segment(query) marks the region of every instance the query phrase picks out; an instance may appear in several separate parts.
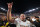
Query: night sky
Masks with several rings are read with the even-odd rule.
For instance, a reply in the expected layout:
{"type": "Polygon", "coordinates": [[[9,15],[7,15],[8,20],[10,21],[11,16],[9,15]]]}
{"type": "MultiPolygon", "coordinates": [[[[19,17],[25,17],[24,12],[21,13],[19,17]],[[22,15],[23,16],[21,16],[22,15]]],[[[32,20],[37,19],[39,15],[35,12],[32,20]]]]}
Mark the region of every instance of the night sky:
{"type": "Polygon", "coordinates": [[[33,8],[40,7],[40,0],[0,0],[0,7],[2,7],[6,9],[7,10],[8,10],[7,5],[7,3],[12,2],[13,2],[12,14],[13,13],[24,13],[24,12],[29,10],[33,8]]]}

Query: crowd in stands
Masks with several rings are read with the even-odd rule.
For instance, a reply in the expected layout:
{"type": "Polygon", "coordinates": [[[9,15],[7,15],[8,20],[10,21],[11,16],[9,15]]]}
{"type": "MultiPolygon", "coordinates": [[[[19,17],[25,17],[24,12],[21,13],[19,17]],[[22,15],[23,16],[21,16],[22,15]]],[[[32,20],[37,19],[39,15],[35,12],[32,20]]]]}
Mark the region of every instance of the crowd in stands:
{"type": "MultiPolygon", "coordinates": [[[[16,25],[12,23],[8,22],[7,17],[6,15],[0,14],[0,27],[14,27],[12,26],[16,27],[16,25]]],[[[30,26],[35,27],[40,27],[40,16],[26,16],[26,20],[30,21],[32,25],[30,26]]],[[[14,19],[19,18],[19,16],[15,16],[15,17],[12,16],[13,21],[14,19]]]]}

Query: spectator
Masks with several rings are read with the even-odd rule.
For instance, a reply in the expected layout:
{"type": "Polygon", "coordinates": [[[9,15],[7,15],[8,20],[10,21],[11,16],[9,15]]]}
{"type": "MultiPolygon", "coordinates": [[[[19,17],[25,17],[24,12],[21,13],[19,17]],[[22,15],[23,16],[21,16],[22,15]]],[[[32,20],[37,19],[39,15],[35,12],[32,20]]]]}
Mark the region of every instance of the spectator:
{"type": "Polygon", "coordinates": [[[36,19],[37,20],[32,23],[37,27],[40,27],[39,18],[40,17],[35,17],[36,19]]]}

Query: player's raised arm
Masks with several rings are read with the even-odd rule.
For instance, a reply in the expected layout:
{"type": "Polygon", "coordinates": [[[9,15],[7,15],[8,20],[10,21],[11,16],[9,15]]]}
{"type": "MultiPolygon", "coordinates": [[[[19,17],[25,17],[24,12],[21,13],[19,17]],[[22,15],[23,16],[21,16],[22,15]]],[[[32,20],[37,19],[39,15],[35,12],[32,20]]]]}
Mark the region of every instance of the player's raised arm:
{"type": "Polygon", "coordinates": [[[8,3],[7,2],[8,6],[7,18],[10,22],[13,22],[13,20],[11,16],[11,12],[13,3],[8,3]]]}

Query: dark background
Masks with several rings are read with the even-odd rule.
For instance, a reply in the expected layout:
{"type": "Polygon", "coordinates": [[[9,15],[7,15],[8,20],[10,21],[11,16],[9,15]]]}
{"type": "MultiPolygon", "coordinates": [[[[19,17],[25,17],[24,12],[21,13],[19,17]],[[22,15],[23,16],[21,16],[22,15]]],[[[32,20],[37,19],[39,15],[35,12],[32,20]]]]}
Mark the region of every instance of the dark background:
{"type": "MultiPolygon", "coordinates": [[[[2,7],[6,9],[7,10],[8,10],[7,5],[7,3],[12,2],[13,2],[12,14],[13,13],[24,13],[24,12],[37,7],[40,7],[40,0],[0,0],[0,7],[2,7]]],[[[3,10],[2,12],[4,12],[3,10]]]]}

